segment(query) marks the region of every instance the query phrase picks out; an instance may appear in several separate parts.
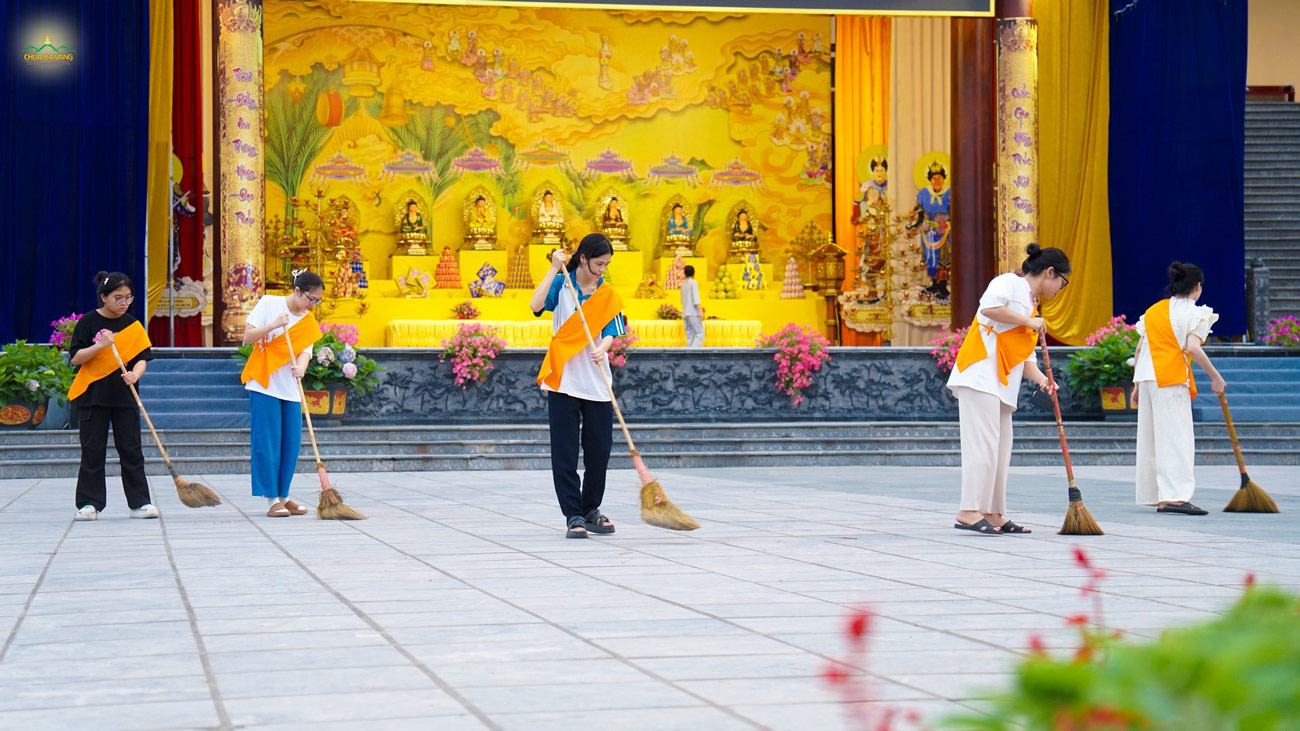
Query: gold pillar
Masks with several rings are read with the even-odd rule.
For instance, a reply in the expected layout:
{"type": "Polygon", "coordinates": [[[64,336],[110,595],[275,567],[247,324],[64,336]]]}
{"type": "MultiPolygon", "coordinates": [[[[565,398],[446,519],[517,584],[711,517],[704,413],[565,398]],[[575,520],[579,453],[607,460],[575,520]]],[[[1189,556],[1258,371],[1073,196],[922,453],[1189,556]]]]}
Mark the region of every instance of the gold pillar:
{"type": "Polygon", "coordinates": [[[1015,17],[998,20],[997,25],[998,54],[997,69],[997,238],[996,265],[998,274],[1017,270],[1029,243],[1038,242],[1038,104],[1037,23],[1032,17],[1015,17]]]}
{"type": "Polygon", "coordinates": [[[219,190],[220,269],[221,335],[228,342],[241,340],[247,315],[264,291],[264,190],[263,77],[262,0],[217,0],[218,31],[217,50],[218,141],[220,166],[219,190]]]}

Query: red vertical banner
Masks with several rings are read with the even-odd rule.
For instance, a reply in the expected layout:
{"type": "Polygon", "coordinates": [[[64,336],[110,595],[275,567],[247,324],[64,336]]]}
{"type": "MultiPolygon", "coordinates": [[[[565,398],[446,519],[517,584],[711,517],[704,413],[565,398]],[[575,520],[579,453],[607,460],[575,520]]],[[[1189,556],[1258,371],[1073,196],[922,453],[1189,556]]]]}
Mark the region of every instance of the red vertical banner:
{"type": "MultiPolygon", "coordinates": [[[[174,35],[173,72],[172,149],[182,168],[178,191],[188,193],[186,210],[193,209],[192,214],[186,215],[178,208],[173,212],[178,223],[175,247],[179,260],[175,274],[177,285],[183,287],[183,277],[201,285],[203,269],[204,220],[202,153],[203,108],[201,70],[201,0],[173,0],[174,35]]],[[[202,346],[201,309],[194,313],[194,305],[202,300],[195,296],[193,286],[171,298],[165,290],[150,323],[150,339],[157,345],[170,345],[169,304],[174,303],[176,312],[174,345],[180,347],[202,346]]]]}

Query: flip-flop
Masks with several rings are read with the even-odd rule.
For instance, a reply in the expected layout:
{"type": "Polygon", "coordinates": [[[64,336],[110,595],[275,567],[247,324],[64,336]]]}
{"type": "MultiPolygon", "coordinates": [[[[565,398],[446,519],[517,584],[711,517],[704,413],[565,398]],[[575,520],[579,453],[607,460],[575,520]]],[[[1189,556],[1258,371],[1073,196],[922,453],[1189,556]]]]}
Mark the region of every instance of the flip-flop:
{"type": "Polygon", "coordinates": [[[987,521],[987,519],[983,519],[973,524],[966,524],[959,522],[954,522],[954,528],[974,532],[981,535],[1000,535],[998,529],[987,521]]]}
{"type": "Polygon", "coordinates": [[[284,517],[290,517],[291,513],[283,504],[277,503],[277,507],[270,508],[266,514],[269,517],[275,518],[284,517]]]}
{"type": "Polygon", "coordinates": [[[291,500],[284,504],[285,508],[289,511],[291,515],[304,515],[309,512],[306,507],[291,500]]]}
{"type": "Polygon", "coordinates": [[[1032,530],[1023,527],[1007,519],[999,528],[1000,532],[1003,534],[1028,534],[1032,533],[1032,530]]]}

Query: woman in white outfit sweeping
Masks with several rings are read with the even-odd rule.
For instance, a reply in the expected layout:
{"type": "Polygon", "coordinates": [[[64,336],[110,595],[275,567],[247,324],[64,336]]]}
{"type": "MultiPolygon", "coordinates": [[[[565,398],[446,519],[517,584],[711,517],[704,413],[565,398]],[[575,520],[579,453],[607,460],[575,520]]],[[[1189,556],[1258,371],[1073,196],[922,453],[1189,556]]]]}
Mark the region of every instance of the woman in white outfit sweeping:
{"type": "Polygon", "coordinates": [[[1006,518],[1006,486],[1012,449],[1012,412],[1016,411],[1022,377],[1027,377],[1045,391],[1053,387],[1039,368],[1034,353],[1039,337],[1047,332],[1045,323],[1037,313],[1037,303],[1051,298],[1069,283],[1070,263],[1062,250],[1030,244],[1020,272],[1000,275],[991,281],[980,300],[976,316],[962,346],[947,384],[959,402],[962,481],[961,502],[954,527],[984,535],[1026,534],[1032,532],[1006,518]]]}
{"type": "Polygon", "coordinates": [[[1147,310],[1136,325],[1140,338],[1134,360],[1134,386],[1132,398],[1138,409],[1136,499],[1139,505],[1155,505],[1160,513],[1186,515],[1204,515],[1208,512],[1190,503],[1195,488],[1194,461],[1195,447],[1191,403],[1198,392],[1190,365],[1193,359],[1211,378],[1211,389],[1216,395],[1224,393],[1226,383],[1201,347],[1219,316],[1209,307],[1195,304],[1202,293],[1204,277],[1202,270],[1194,265],[1175,262],[1169,268],[1169,298],[1157,302],[1147,310]]]}

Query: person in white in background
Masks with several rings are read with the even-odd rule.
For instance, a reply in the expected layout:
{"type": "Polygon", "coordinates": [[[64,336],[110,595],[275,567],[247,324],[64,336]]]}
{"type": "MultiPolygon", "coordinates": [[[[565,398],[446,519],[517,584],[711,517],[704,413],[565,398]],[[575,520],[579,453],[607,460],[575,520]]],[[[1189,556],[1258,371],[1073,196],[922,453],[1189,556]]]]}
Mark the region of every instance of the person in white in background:
{"type": "Polygon", "coordinates": [[[1159,513],[1187,515],[1206,515],[1207,511],[1189,502],[1195,490],[1194,460],[1195,444],[1191,404],[1197,392],[1189,361],[1194,359],[1211,378],[1211,389],[1217,396],[1225,391],[1226,383],[1201,347],[1218,317],[1210,307],[1195,305],[1202,292],[1204,274],[1196,265],[1174,262],[1169,269],[1169,290],[1171,298],[1159,301],[1146,311],[1136,325],[1140,338],[1134,358],[1134,383],[1132,399],[1138,410],[1137,445],[1136,503],[1142,505],[1156,505],[1159,513]]]}
{"type": "Polygon", "coordinates": [[[681,306],[687,342],[687,347],[701,347],[704,341],[703,312],[700,299],[698,282],[694,277],[695,271],[693,266],[687,265],[684,269],[684,279],[681,286],[681,306]]]}

